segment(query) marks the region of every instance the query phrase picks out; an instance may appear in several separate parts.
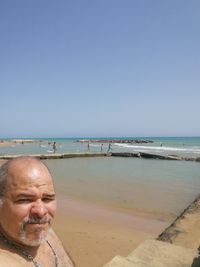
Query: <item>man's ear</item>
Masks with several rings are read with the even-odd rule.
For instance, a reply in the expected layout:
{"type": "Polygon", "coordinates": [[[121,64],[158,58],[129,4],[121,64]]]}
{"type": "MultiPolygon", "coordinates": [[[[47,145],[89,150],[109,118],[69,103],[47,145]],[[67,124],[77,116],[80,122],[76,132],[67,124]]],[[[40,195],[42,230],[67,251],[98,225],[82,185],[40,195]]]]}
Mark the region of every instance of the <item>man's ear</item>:
{"type": "MultiPolygon", "coordinates": [[[[3,205],[4,201],[1,197],[0,200],[0,222],[1,222],[1,218],[3,217],[3,213],[2,215],[3,211],[3,205]]],[[[0,223],[0,224],[1,224],[1,223],[0,223]]]]}
{"type": "Polygon", "coordinates": [[[0,210],[1,212],[1,208],[3,204],[3,200],[4,199],[0,198],[0,210]]]}

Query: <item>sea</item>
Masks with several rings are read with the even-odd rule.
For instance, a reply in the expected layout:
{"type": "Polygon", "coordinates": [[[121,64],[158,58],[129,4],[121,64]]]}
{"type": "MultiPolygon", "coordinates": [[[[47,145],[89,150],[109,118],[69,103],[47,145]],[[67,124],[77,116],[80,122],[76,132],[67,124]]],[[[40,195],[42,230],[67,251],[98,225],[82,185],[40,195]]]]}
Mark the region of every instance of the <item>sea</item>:
{"type": "MultiPolygon", "coordinates": [[[[30,143],[24,143],[23,145],[20,143],[15,143],[8,147],[0,147],[0,154],[44,154],[53,153],[52,144],[55,141],[57,144],[57,152],[62,153],[87,152],[88,150],[87,142],[78,142],[81,140],[102,140],[103,146],[103,152],[106,152],[108,148],[108,143],[103,143],[103,140],[139,140],[152,141],[149,143],[134,144],[128,143],[112,143],[112,152],[143,152],[155,154],[166,155],[179,155],[187,157],[200,157],[200,137],[134,137],[113,137],[99,138],[83,137],[81,138],[38,138],[30,139],[38,142],[30,143]]],[[[90,145],[90,152],[101,152],[101,142],[97,143],[92,142],[90,145]]],[[[3,140],[22,140],[15,138],[8,138],[10,139],[3,138],[3,140]]],[[[26,140],[31,138],[22,138],[26,140]]]]}
{"type": "MultiPolygon", "coordinates": [[[[115,208],[155,218],[161,220],[171,221],[185,209],[200,193],[200,162],[134,158],[106,157],[93,157],[89,158],[77,158],[46,160],[46,163],[52,172],[55,182],[56,189],[60,198],[67,197],[78,199],[110,208],[115,208]]],[[[15,154],[50,154],[54,152],[52,148],[52,143],[56,141],[58,153],[100,152],[107,152],[108,148],[108,143],[104,143],[103,140],[124,140],[147,140],[152,142],[146,143],[112,143],[111,148],[111,152],[142,152],[161,155],[176,155],[196,158],[200,157],[200,137],[128,137],[90,138],[84,137],[82,138],[36,138],[34,143],[12,143],[12,145],[0,148],[0,155],[15,154]],[[91,142],[88,150],[88,142],[78,142],[81,140],[101,140],[102,142],[91,142]]]]}

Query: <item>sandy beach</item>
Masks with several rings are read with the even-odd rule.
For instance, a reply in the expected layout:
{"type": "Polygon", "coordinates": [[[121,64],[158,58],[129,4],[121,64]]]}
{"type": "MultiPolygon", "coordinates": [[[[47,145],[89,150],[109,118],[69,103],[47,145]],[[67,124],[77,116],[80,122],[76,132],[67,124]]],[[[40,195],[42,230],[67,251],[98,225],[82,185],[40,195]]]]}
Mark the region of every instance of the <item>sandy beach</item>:
{"type": "Polygon", "coordinates": [[[54,225],[54,229],[62,241],[65,248],[69,253],[74,261],[77,267],[100,267],[117,255],[126,256],[147,238],[154,238],[166,228],[169,223],[157,220],[145,218],[128,213],[115,209],[110,209],[90,203],[69,198],[58,199],[58,210],[56,219],[54,225]]]}
{"type": "Polygon", "coordinates": [[[163,240],[187,248],[197,250],[199,246],[200,230],[200,216],[199,212],[200,206],[200,198],[198,197],[177,219],[168,229],[169,222],[161,221],[128,213],[124,211],[115,209],[110,209],[82,201],[68,198],[62,199],[58,199],[58,210],[57,217],[55,221],[54,228],[62,241],[66,250],[69,252],[77,267],[101,267],[117,255],[126,257],[129,254],[145,240],[150,238],[157,238],[160,233],[165,229],[163,236],[163,240]]]}
{"type": "Polygon", "coordinates": [[[8,147],[14,144],[14,143],[15,142],[11,141],[0,140],[0,148],[3,147],[8,147]]]}

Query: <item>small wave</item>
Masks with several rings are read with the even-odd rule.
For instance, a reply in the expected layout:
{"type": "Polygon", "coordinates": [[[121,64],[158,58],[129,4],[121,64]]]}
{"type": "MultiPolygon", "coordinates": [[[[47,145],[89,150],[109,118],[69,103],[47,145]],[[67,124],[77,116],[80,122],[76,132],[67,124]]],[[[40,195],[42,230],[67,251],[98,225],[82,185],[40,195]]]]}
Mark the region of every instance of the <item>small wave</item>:
{"type": "Polygon", "coordinates": [[[55,151],[51,150],[47,150],[48,153],[53,153],[55,151]]]}
{"type": "Polygon", "coordinates": [[[187,147],[181,148],[173,147],[159,146],[161,147],[155,146],[140,146],[136,145],[122,144],[115,143],[116,146],[118,146],[126,148],[130,148],[135,150],[144,151],[157,151],[161,152],[170,151],[184,152],[189,153],[200,153],[200,147],[187,147]]]}
{"type": "Polygon", "coordinates": [[[90,144],[91,147],[100,147],[102,145],[100,144],[90,144]]]}

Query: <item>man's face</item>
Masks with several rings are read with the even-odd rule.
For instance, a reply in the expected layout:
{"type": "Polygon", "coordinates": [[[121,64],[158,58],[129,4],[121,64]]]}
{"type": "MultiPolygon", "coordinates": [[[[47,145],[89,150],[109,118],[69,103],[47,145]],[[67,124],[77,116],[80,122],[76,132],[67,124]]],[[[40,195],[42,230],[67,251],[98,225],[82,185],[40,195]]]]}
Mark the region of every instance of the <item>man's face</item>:
{"type": "Polygon", "coordinates": [[[44,240],[47,235],[51,225],[51,222],[55,214],[56,208],[55,192],[54,189],[51,176],[46,167],[38,161],[28,159],[30,160],[19,160],[12,163],[9,169],[9,176],[5,196],[1,207],[0,208],[0,225],[5,235],[16,242],[32,246],[37,246],[44,240]]]}

